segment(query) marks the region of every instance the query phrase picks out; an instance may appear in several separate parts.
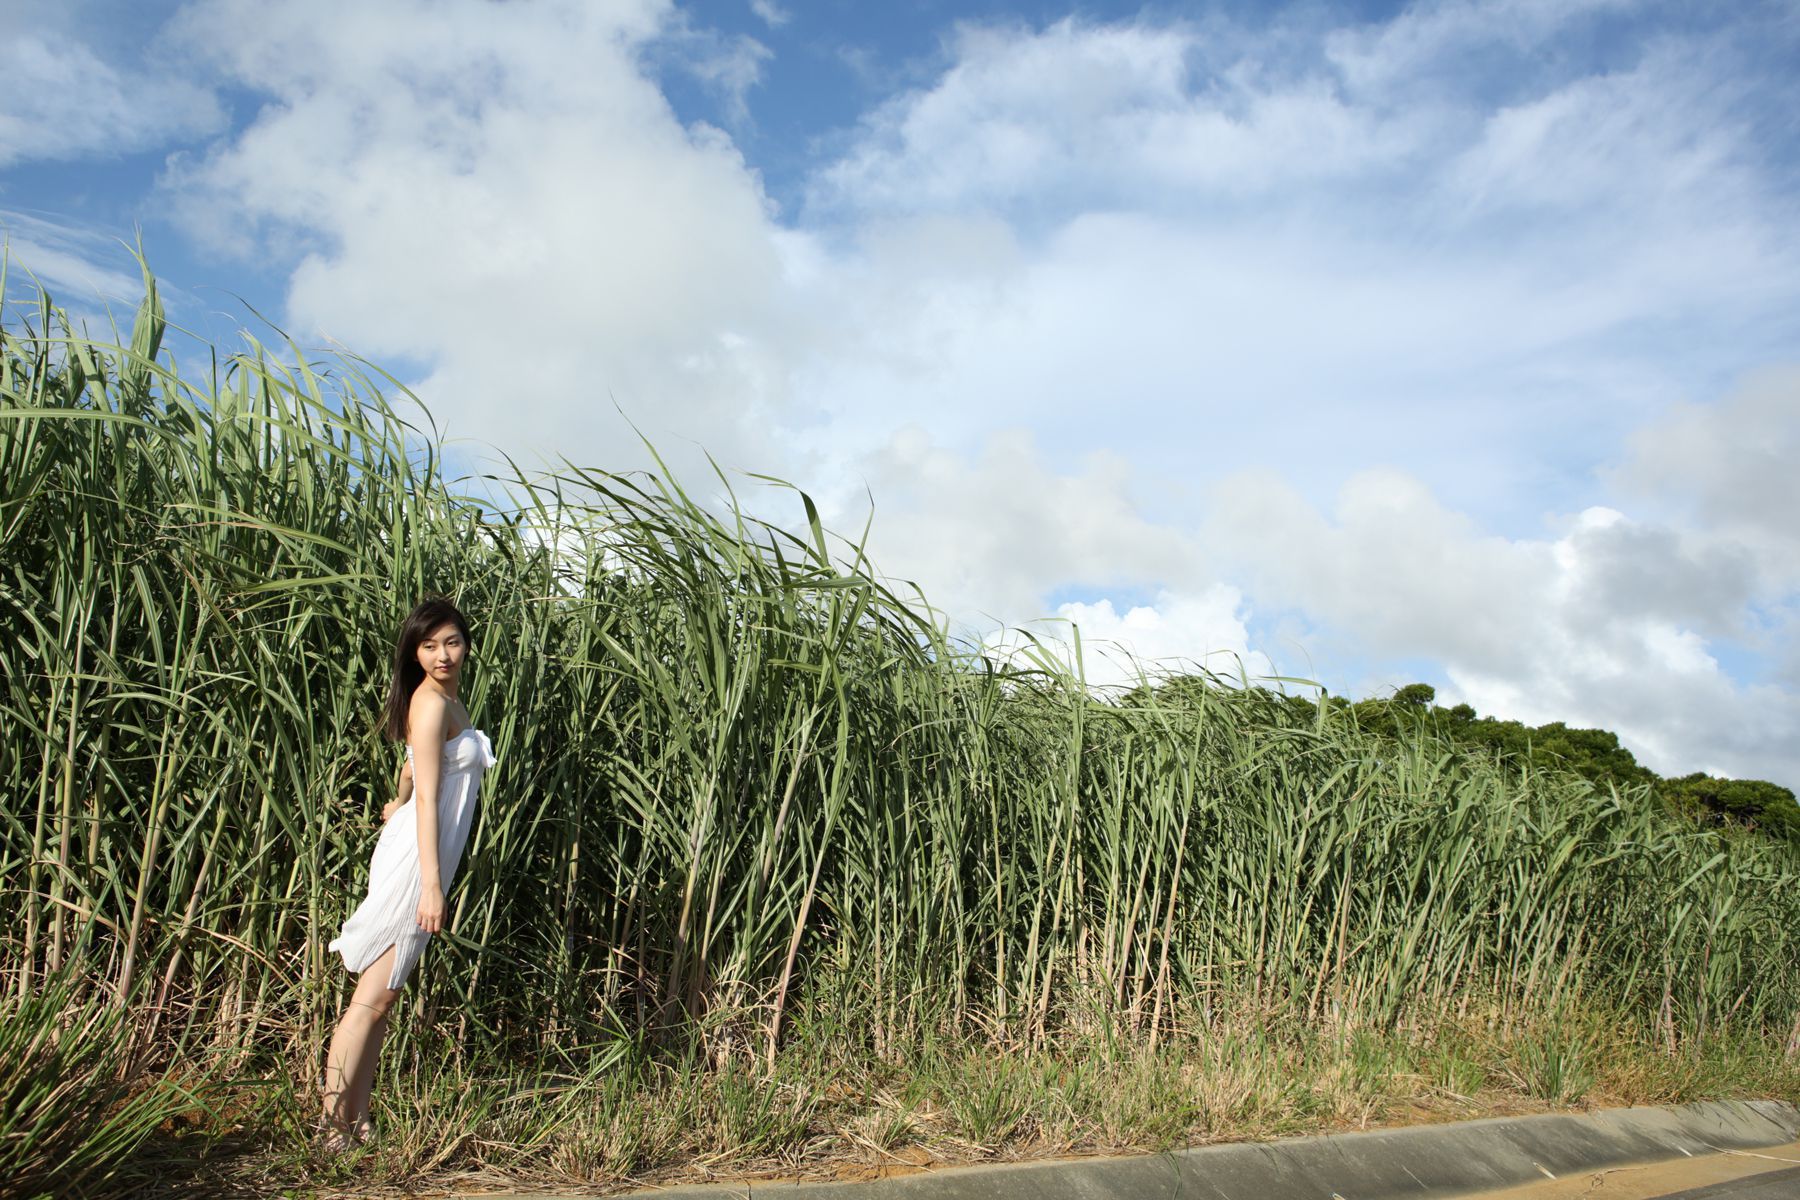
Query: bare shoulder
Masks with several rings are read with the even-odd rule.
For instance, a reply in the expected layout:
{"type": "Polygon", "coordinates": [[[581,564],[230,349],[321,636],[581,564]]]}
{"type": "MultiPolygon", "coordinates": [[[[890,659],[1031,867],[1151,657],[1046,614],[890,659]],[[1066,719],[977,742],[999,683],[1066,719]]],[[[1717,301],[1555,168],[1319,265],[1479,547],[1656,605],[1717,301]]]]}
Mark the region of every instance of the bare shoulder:
{"type": "Polygon", "coordinates": [[[443,740],[451,718],[448,704],[445,697],[425,687],[420,687],[414,693],[409,704],[407,741],[416,748],[422,744],[430,746],[440,744],[443,740]]]}

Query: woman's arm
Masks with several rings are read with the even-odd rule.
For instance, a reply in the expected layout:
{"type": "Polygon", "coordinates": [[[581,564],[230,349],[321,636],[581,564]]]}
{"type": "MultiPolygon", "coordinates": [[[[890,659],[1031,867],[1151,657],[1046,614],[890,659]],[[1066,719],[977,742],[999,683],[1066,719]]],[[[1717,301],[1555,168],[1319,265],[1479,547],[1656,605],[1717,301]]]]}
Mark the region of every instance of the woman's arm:
{"type": "Polygon", "coordinates": [[[414,790],[413,770],[411,761],[407,760],[402,763],[396,783],[395,796],[382,809],[382,821],[386,821],[411,798],[414,790]]]}
{"type": "Polygon", "coordinates": [[[409,713],[408,742],[411,747],[416,800],[415,804],[421,886],[417,917],[419,927],[429,932],[438,932],[442,927],[445,909],[438,854],[438,816],[437,803],[446,730],[449,718],[447,706],[442,697],[421,688],[414,694],[409,713]]]}

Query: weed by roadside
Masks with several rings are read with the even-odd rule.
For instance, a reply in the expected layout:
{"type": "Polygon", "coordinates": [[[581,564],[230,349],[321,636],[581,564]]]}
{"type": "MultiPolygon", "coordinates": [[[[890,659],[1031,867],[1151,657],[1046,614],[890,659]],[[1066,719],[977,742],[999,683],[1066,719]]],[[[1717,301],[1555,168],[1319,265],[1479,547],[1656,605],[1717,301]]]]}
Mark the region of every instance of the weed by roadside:
{"type": "MultiPolygon", "coordinates": [[[[1152,1047],[1147,1038],[1089,1027],[1039,1045],[997,1037],[994,1030],[933,1029],[877,1055],[824,1020],[816,1030],[803,1012],[772,1069],[751,1061],[660,1060],[647,1055],[591,1073],[524,1080],[480,1064],[432,1073],[392,1067],[377,1084],[376,1136],[370,1145],[338,1160],[320,1160],[298,1136],[301,1120],[275,1121],[263,1147],[213,1161],[205,1176],[224,1192],[249,1186],[397,1191],[472,1181],[545,1190],[610,1190],[651,1183],[757,1179],[866,1178],[970,1162],[1155,1151],[1194,1144],[1583,1107],[1748,1096],[1800,1099],[1800,1068],[1773,1043],[1745,1033],[1669,1047],[1632,1025],[1574,1012],[1508,1027],[1497,1018],[1389,1028],[1337,1028],[1275,1019],[1192,1026],[1152,1047]]],[[[293,1094],[273,1106],[307,1112],[312,1098],[293,1094]]]]}

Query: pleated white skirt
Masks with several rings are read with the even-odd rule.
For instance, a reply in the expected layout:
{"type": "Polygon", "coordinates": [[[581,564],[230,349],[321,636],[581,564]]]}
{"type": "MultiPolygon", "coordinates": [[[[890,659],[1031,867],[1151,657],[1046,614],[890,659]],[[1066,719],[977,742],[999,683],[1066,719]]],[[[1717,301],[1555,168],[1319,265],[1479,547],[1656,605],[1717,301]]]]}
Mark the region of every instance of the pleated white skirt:
{"type": "MultiPolygon", "coordinates": [[[[329,943],[329,949],[340,954],[348,971],[361,974],[391,946],[397,950],[387,987],[399,989],[419,959],[432,934],[417,926],[417,910],[422,885],[417,843],[417,792],[385,822],[372,855],[368,894],[346,921],[339,936],[329,943]]],[[[472,726],[445,743],[437,801],[439,870],[443,888],[448,892],[466,846],[482,776],[495,762],[488,736],[472,726]]]]}

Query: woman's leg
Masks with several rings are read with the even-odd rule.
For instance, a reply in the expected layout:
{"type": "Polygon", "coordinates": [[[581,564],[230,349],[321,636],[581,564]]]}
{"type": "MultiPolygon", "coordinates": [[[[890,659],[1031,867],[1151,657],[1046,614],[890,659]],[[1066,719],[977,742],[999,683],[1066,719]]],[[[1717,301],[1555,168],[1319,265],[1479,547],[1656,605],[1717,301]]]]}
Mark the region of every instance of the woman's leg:
{"type": "MultiPolygon", "coordinates": [[[[374,1077],[378,1066],[380,1051],[390,1024],[391,1007],[375,1020],[366,1049],[346,1088],[345,1105],[349,1127],[358,1140],[365,1136],[369,1125],[370,1101],[374,1077]]],[[[398,991],[389,991],[390,998],[398,998],[398,991]]]]}
{"type": "Polygon", "coordinates": [[[396,952],[392,946],[361,973],[351,999],[346,1005],[327,1052],[322,1093],[325,1122],[333,1129],[348,1136],[366,1118],[376,1061],[386,1029],[388,1013],[400,992],[387,986],[396,952]]]}

